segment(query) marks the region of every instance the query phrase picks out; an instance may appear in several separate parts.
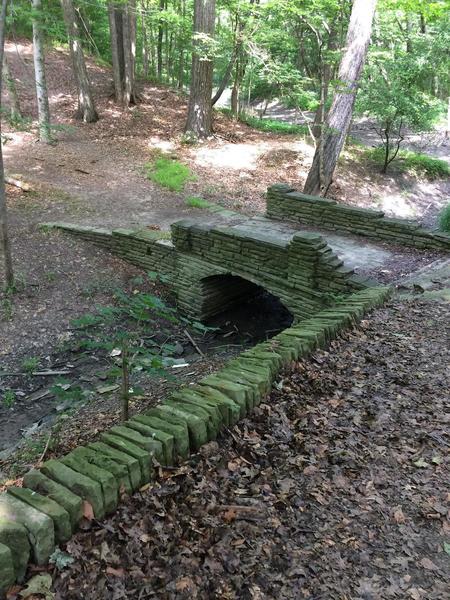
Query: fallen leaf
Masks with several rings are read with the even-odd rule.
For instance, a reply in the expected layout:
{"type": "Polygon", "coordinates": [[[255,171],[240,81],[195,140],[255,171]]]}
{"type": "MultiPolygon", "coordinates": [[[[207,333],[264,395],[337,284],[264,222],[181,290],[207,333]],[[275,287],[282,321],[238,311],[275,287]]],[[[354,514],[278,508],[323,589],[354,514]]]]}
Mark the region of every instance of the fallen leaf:
{"type": "Polygon", "coordinates": [[[122,568],[118,568],[116,569],[112,567],[108,566],[106,569],[106,573],[109,575],[110,575],[121,578],[124,577],[125,573],[125,570],[122,568]]]}
{"type": "Polygon", "coordinates": [[[438,570],[438,568],[429,558],[425,557],[420,561],[421,566],[426,569],[429,570],[438,570]]]}
{"type": "Polygon", "coordinates": [[[94,519],[94,513],[92,505],[88,502],[87,501],[83,501],[83,516],[90,521],[94,519]]]}
{"type": "Polygon", "coordinates": [[[34,595],[44,596],[45,600],[54,600],[55,596],[51,590],[52,582],[52,578],[50,574],[46,573],[44,574],[40,574],[33,577],[27,582],[27,587],[18,594],[23,598],[28,598],[34,595]]]}

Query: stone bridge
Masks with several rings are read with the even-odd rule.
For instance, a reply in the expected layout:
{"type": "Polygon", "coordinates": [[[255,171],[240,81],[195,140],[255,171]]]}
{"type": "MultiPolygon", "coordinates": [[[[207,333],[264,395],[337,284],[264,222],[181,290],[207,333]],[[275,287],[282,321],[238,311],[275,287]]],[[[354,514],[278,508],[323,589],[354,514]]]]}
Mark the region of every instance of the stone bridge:
{"type": "Polygon", "coordinates": [[[202,221],[184,220],[172,224],[170,240],[164,232],[152,230],[135,231],[120,229],[110,231],[64,224],[50,224],[106,247],[124,259],[147,270],[159,273],[173,289],[180,310],[193,318],[205,320],[255,295],[262,288],[280,300],[297,321],[310,316],[322,308],[334,304],[337,298],[371,285],[371,281],[354,273],[353,264],[347,267],[322,236],[316,233],[300,232],[288,225],[271,221],[262,217],[250,218],[228,212],[227,219],[212,214],[202,221]]]}

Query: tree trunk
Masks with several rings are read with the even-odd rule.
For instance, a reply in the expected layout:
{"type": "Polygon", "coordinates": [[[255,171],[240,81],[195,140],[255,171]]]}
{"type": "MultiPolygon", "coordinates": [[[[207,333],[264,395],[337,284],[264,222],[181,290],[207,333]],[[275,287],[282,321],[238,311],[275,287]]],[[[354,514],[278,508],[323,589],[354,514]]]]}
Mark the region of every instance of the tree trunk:
{"type": "Polygon", "coordinates": [[[63,14],[68,36],[71,56],[73,64],[73,70],[76,82],[78,97],[78,107],[76,117],[87,123],[95,122],[99,119],[96,111],[81,43],[81,36],[77,18],[73,3],[73,0],[61,0],[63,14]]]}
{"type": "Polygon", "coordinates": [[[305,193],[316,195],[326,195],[331,183],[338,159],[346,138],[351,121],[358,83],[361,74],[370,40],[372,23],[375,10],[376,0],[354,0],[347,36],[346,47],[341,61],[338,75],[339,87],[335,93],[332,105],[326,119],[322,134],[316,148],[312,165],[307,178],[304,189],[305,193]]]}
{"type": "Polygon", "coordinates": [[[7,88],[10,105],[10,111],[11,119],[14,121],[20,120],[22,116],[20,105],[20,101],[14,79],[11,75],[9,67],[6,56],[4,53],[3,58],[3,77],[7,88]]]}
{"type": "MultiPolygon", "coordinates": [[[[162,79],[163,61],[162,57],[164,28],[163,27],[163,23],[161,19],[158,24],[157,52],[157,76],[160,81],[162,79]]],[[[164,10],[165,6],[164,0],[160,0],[159,8],[161,13],[164,10]]]]}
{"type": "MultiPolygon", "coordinates": [[[[0,117],[0,249],[3,255],[4,273],[4,288],[7,289],[13,286],[14,281],[10,243],[9,239],[7,218],[6,195],[4,175],[4,169],[2,149],[1,122],[0,117]]],[[[2,70],[4,55],[5,28],[6,20],[6,13],[8,0],[2,0],[0,19],[0,108],[1,110],[2,70]]]]}
{"type": "Polygon", "coordinates": [[[114,84],[116,101],[120,104],[127,106],[136,102],[137,98],[135,88],[135,66],[136,44],[136,19],[135,2],[131,0],[128,3],[110,2],[108,8],[112,55],[114,84]]]}
{"type": "Polygon", "coordinates": [[[141,17],[142,39],[142,53],[143,71],[144,79],[148,78],[149,72],[148,42],[147,35],[147,30],[145,18],[148,11],[148,3],[146,3],[142,12],[141,17]]]}
{"type": "Polygon", "coordinates": [[[47,86],[46,81],[43,42],[43,36],[42,27],[40,22],[42,11],[42,0],[32,0],[32,6],[33,10],[32,17],[33,39],[33,51],[35,75],[36,90],[38,109],[39,131],[40,142],[51,143],[52,141],[50,129],[50,115],[47,86]]]}
{"type": "Polygon", "coordinates": [[[211,100],[212,92],[213,62],[209,48],[202,44],[202,40],[206,35],[210,39],[214,36],[215,18],[215,0],[195,0],[194,9],[194,46],[192,54],[192,65],[190,94],[187,119],[185,131],[191,132],[198,138],[205,138],[212,134],[212,107],[211,100]]]}
{"type": "Polygon", "coordinates": [[[239,23],[237,30],[238,30],[236,35],[235,42],[232,54],[224,75],[220,84],[215,94],[212,99],[212,104],[213,106],[217,103],[224,91],[228,84],[232,74],[233,68],[240,54],[242,45],[242,32],[244,27],[243,23],[239,23]]]}

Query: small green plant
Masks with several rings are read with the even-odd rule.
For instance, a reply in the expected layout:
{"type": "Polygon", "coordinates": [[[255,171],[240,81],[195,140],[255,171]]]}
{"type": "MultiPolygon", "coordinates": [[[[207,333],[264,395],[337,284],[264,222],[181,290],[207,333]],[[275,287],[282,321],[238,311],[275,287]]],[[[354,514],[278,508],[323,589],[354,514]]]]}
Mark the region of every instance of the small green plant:
{"type": "Polygon", "coordinates": [[[200,197],[191,196],[186,198],[185,202],[187,206],[189,206],[193,208],[200,208],[198,209],[208,208],[211,204],[204,199],[200,197]]]}
{"type": "Polygon", "coordinates": [[[439,215],[439,224],[440,230],[446,232],[450,233],[450,203],[442,209],[439,215]]]}
{"type": "Polygon", "coordinates": [[[12,319],[13,313],[13,304],[10,295],[7,294],[1,299],[0,304],[2,315],[2,316],[1,320],[8,321],[12,319]]]}
{"type": "Polygon", "coordinates": [[[153,163],[148,163],[146,166],[148,178],[154,182],[172,191],[181,192],[184,188],[185,184],[189,181],[193,181],[197,178],[191,173],[189,167],[174,159],[163,157],[161,157],[156,159],[153,163]]]}
{"type": "MultiPolygon", "coordinates": [[[[404,150],[400,150],[395,157],[395,163],[398,171],[402,172],[406,172],[420,176],[424,176],[430,179],[436,179],[450,176],[450,167],[446,161],[425,154],[404,150]]],[[[366,151],[366,157],[374,161],[382,167],[385,162],[385,148],[381,146],[366,151]]]]}
{"type": "Polygon", "coordinates": [[[38,357],[29,357],[23,361],[21,366],[23,371],[29,374],[31,374],[35,371],[36,371],[40,363],[40,361],[38,357]]]}
{"type": "Polygon", "coordinates": [[[16,400],[16,396],[14,391],[12,390],[6,390],[3,395],[2,402],[3,406],[6,408],[11,408],[14,404],[16,400]]]}

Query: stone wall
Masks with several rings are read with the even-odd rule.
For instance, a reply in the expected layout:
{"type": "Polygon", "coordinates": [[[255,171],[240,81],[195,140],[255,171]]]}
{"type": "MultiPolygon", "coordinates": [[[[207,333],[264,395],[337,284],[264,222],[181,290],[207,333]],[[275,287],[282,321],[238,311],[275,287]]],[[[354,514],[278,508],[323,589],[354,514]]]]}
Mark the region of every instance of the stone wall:
{"type": "Polygon", "coordinates": [[[323,310],[312,317],[243,353],[218,372],[207,376],[196,384],[179,390],[160,404],[100,434],[98,440],[77,448],[64,457],[48,460],[38,469],[33,469],[24,476],[23,487],[9,487],[6,493],[0,494],[0,598],[16,581],[21,582],[25,579],[29,563],[40,566],[46,564],[57,546],[68,541],[83,519],[83,511],[90,506],[96,519],[101,519],[115,510],[124,492],[130,494],[154,479],[154,460],[165,466],[176,465],[198,451],[201,446],[225,432],[267,398],[276,377],[291,368],[295,361],[312,353],[316,348],[326,346],[342,330],[350,327],[371,309],[383,303],[390,289],[377,287],[352,294],[332,308],[323,310]]]}
{"type": "Polygon", "coordinates": [[[450,234],[426,229],[414,221],[386,217],[382,211],[359,208],[341,204],[329,199],[303,194],[284,184],[278,184],[268,187],[266,215],[271,218],[321,227],[326,229],[361,235],[378,240],[409,246],[421,249],[428,249],[450,251],[450,234]]]}

